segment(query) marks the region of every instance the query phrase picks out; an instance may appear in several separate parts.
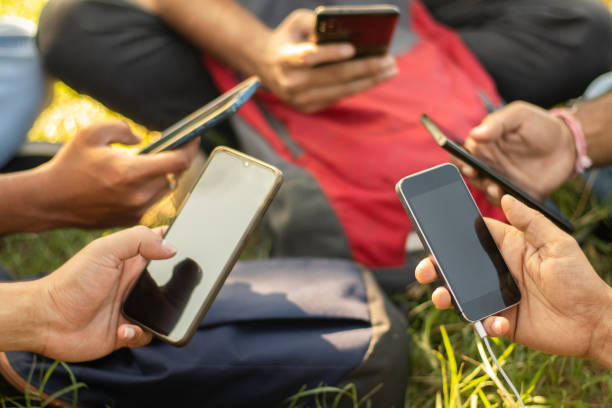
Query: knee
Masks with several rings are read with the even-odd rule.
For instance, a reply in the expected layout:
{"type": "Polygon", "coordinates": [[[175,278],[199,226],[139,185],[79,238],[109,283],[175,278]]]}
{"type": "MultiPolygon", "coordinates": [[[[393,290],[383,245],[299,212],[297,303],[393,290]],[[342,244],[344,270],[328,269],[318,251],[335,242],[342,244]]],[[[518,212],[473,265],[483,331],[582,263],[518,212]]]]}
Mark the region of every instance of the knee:
{"type": "MultiPolygon", "coordinates": [[[[582,31],[580,47],[587,52],[591,59],[590,63],[592,68],[600,73],[611,68],[612,68],[612,50],[610,50],[610,44],[612,41],[612,15],[608,7],[604,3],[599,0],[570,0],[580,17],[578,20],[582,31]]],[[[587,62],[582,60],[583,65],[587,62]]]]}
{"type": "Polygon", "coordinates": [[[54,53],[54,51],[70,43],[70,36],[63,35],[66,27],[70,27],[78,31],[78,25],[74,25],[67,23],[71,20],[79,21],[73,16],[78,13],[79,9],[87,0],[50,0],[43,9],[40,16],[37,40],[37,45],[42,58],[46,65],[49,65],[48,60],[54,53]]]}
{"type": "Polygon", "coordinates": [[[578,2],[584,16],[585,24],[590,30],[593,33],[595,33],[607,40],[612,38],[612,15],[608,7],[601,0],[583,0],[578,2]]]}

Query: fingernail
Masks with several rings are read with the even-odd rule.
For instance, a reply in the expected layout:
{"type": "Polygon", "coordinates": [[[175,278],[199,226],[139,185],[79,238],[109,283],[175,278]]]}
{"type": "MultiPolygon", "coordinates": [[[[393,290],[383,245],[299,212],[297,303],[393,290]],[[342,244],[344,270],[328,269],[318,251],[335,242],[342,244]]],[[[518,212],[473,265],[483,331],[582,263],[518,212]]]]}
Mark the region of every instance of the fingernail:
{"type": "Polygon", "coordinates": [[[123,330],[123,334],[125,339],[129,340],[135,337],[135,330],[131,327],[125,327],[123,330]]]}
{"type": "Polygon", "coordinates": [[[514,205],[517,201],[517,199],[511,195],[510,194],[506,194],[501,198],[507,203],[504,205],[509,206],[507,205],[511,206],[514,205]]]}
{"type": "Polygon", "coordinates": [[[354,52],[354,50],[352,46],[348,45],[342,45],[341,47],[340,45],[339,51],[340,55],[345,56],[347,57],[352,55],[354,52]]]}
{"type": "Polygon", "coordinates": [[[479,133],[481,134],[486,132],[487,130],[487,128],[485,124],[481,124],[473,128],[471,132],[475,133],[479,133]]]}
{"type": "Polygon", "coordinates": [[[471,167],[467,166],[463,166],[462,169],[461,168],[463,174],[468,177],[472,177],[475,176],[475,172],[471,167]]]}
{"type": "Polygon", "coordinates": [[[501,195],[499,187],[498,187],[495,185],[488,185],[486,189],[488,194],[493,197],[497,198],[501,195]]]}
{"type": "Polygon", "coordinates": [[[393,57],[388,56],[381,60],[380,64],[381,68],[385,68],[387,67],[394,66],[395,68],[395,61],[393,57]]]}
{"type": "Polygon", "coordinates": [[[499,334],[498,335],[502,333],[502,323],[500,319],[496,319],[493,321],[492,328],[495,334],[499,334]]]}
{"type": "Polygon", "coordinates": [[[168,251],[168,252],[175,253],[177,252],[177,248],[172,244],[169,242],[165,240],[163,240],[162,243],[162,247],[168,251]]]}
{"type": "Polygon", "coordinates": [[[396,75],[398,72],[398,71],[397,67],[393,66],[385,70],[383,74],[386,77],[388,77],[396,75]]]}

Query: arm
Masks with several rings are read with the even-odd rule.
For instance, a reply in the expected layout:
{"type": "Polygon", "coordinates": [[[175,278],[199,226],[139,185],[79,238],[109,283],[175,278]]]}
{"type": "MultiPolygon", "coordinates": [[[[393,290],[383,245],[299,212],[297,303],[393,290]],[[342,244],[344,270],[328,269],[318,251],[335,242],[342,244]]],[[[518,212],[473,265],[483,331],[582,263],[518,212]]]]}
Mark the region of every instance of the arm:
{"type": "Polygon", "coordinates": [[[140,141],[123,122],[89,127],[76,135],[74,139],[61,149],[50,162],[31,170],[0,176],[0,189],[2,196],[0,203],[0,235],[18,232],[33,232],[62,227],[84,227],[88,228],[136,224],[146,209],[168,192],[167,173],[179,174],[188,167],[198,151],[198,141],[194,141],[180,149],[153,155],[131,155],[110,147],[111,143],[135,144],[140,141]]]}
{"type": "Polygon", "coordinates": [[[311,10],[300,9],[293,12],[275,29],[271,30],[233,0],[141,0],[145,6],[158,15],[199,49],[213,56],[246,75],[258,75],[265,86],[287,103],[300,110],[308,113],[321,110],[348,96],[364,91],[389,79],[398,72],[394,59],[390,56],[351,59],[355,51],[351,44],[345,43],[318,45],[313,42],[315,18],[311,10]]]}
{"type": "MultiPolygon", "coordinates": [[[[511,225],[488,219],[487,224],[522,293],[522,300],[519,305],[496,316],[487,318],[483,324],[491,336],[508,336],[511,340],[548,353],[585,357],[597,361],[612,370],[612,289],[599,277],[574,239],[563,232],[542,215],[526,206],[507,194],[502,201],[502,207],[511,225]]],[[[431,258],[425,258],[417,267],[415,274],[418,281],[424,283],[434,282],[438,277],[431,258]]],[[[451,297],[446,288],[440,287],[433,292],[432,299],[437,308],[452,308],[451,297]]]]}
{"type": "Polygon", "coordinates": [[[0,298],[3,299],[0,309],[0,350],[4,351],[21,350],[28,350],[37,351],[42,350],[44,341],[39,334],[44,329],[45,325],[40,313],[38,300],[40,299],[38,292],[38,285],[34,282],[20,282],[18,283],[0,283],[0,298]]]}
{"type": "Polygon", "coordinates": [[[266,50],[267,43],[272,35],[272,31],[254,16],[233,0],[202,0],[198,1],[184,0],[148,0],[144,5],[160,17],[199,49],[208,53],[237,70],[247,75],[257,74],[255,67],[266,50]]]}
{"type": "Polygon", "coordinates": [[[147,344],[151,339],[151,335],[143,331],[140,327],[130,323],[121,315],[121,306],[133,284],[145,267],[147,259],[164,259],[172,257],[177,251],[173,246],[162,240],[163,229],[154,230],[143,227],[135,227],[98,239],[87,246],[57,270],[44,278],[29,282],[0,284],[0,350],[5,351],[19,350],[36,352],[55,359],[74,362],[91,360],[102,357],[121,347],[137,347],[147,344]]]}
{"type": "Polygon", "coordinates": [[[582,126],[585,136],[587,147],[587,155],[593,160],[593,166],[598,167],[612,163],[612,91],[599,98],[581,103],[577,105],[577,111],[575,115],[582,126]]]}

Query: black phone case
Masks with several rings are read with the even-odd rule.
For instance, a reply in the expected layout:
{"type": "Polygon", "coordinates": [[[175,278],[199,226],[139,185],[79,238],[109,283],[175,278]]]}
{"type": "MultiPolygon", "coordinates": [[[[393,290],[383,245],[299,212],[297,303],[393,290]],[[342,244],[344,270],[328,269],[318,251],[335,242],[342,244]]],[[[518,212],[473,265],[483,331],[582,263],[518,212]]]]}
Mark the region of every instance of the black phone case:
{"type": "Polygon", "coordinates": [[[356,47],[356,57],[383,55],[388,52],[399,15],[398,9],[393,7],[354,7],[320,7],[315,10],[316,16],[315,32],[318,44],[341,42],[350,42],[356,47]]]}
{"type": "MultiPolygon", "coordinates": [[[[503,191],[512,195],[530,207],[539,211],[567,233],[574,233],[574,226],[563,216],[554,212],[533,198],[516,186],[508,179],[496,171],[474,156],[450,137],[446,137],[441,140],[433,134],[429,126],[434,125],[440,133],[444,134],[438,125],[427,115],[423,114],[421,117],[421,122],[440,146],[456,157],[467,163],[473,167],[480,173],[485,175],[500,185],[503,191]]],[[[453,139],[460,140],[454,136],[453,139]]]]}

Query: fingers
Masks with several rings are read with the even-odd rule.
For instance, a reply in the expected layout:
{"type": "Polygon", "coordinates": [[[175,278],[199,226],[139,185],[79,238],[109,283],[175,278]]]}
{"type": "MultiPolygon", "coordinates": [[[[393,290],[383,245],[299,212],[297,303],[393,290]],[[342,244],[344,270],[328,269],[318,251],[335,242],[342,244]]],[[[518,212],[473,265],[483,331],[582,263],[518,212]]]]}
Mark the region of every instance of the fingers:
{"type": "Polygon", "coordinates": [[[524,102],[514,102],[484,118],[481,124],[470,131],[469,136],[465,143],[466,148],[471,151],[474,146],[475,142],[491,142],[502,138],[505,134],[517,131],[525,121],[526,116],[530,114],[533,106],[524,102]]]}
{"type": "MultiPolygon", "coordinates": [[[[318,94],[331,86],[335,86],[349,84],[360,79],[373,78],[378,76],[389,77],[397,74],[397,68],[395,60],[391,55],[384,57],[376,57],[357,59],[344,62],[338,62],[317,67],[304,69],[298,69],[287,72],[284,87],[288,93],[302,91],[306,92],[311,91],[318,94]]],[[[306,60],[319,54],[311,54],[303,57],[306,60]]],[[[322,62],[332,62],[334,61],[328,60],[322,62]]]]}
{"type": "Polygon", "coordinates": [[[483,177],[471,166],[458,159],[451,157],[451,161],[458,167],[461,173],[468,181],[470,186],[472,186],[477,189],[484,192],[488,201],[495,206],[501,206],[501,198],[503,195],[503,190],[499,185],[487,177],[483,177]]]}
{"type": "Polygon", "coordinates": [[[355,49],[353,45],[349,43],[340,43],[319,45],[311,42],[305,42],[296,44],[288,44],[279,51],[279,57],[287,66],[296,68],[305,67],[315,67],[324,64],[336,63],[350,59],[355,55],[355,49]]]}
{"type": "Polygon", "coordinates": [[[164,176],[168,173],[180,174],[188,168],[198,152],[200,143],[200,138],[196,138],[187,144],[178,149],[149,155],[138,155],[133,158],[133,163],[134,179],[150,178],[155,177],[164,176]]]}
{"type": "Polygon", "coordinates": [[[439,279],[439,277],[430,256],[421,260],[417,266],[415,270],[415,277],[419,283],[424,284],[431,283],[439,279]]]}
{"type": "Polygon", "coordinates": [[[451,296],[447,288],[443,287],[437,287],[432,294],[432,300],[437,309],[448,309],[453,307],[452,303],[451,296]]]}
{"type": "Polygon", "coordinates": [[[139,143],[141,139],[132,132],[129,126],[126,122],[114,122],[110,123],[92,125],[78,133],[75,137],[76,142],[82,141],[90,145],[107,145],[113,143],[119,143],[129,145],[131,145],[139,143]]]}
{"type": "Polygon", "coordinates": [[[303,92],[293,100],[293,104],[303,111],[307,113],[315,112],[324,108],[345,97],[360,93],[386,81],[397,74],[397,70],[393,68],[377,75],[363,78],[351,82],[310,89],[303,92]]]}
{"type": "Polygon", "coordinates": [[[391,55],[383,57],[374,57],[357,59],[345,62],[327,65],[322,67],[315,68],[309,86],[325,86],[330,85],[330,79],[334,79],[334,83],[346,83],[357,80],[361,78],[368,78],[385,74],[392,76],[398,72],[395,60],[391,55]]]}
{"type": "Polygon", "coordinates": [[[164,225],[166,226],[161,226],[154,228],[153,227],[153,232],[154,232],[163,238],[169,227],[168,225],[164,225]]]}
{"type": "Polygon", "coordinates": [[[119,263],[135,256],[140,255],[147,259],[166,259],[175,255],[177,251],[175,247],[166,241],[156,232],[144,226],[137,226],[110,235],[96,240],[93,244],[96,251],[101,256],[112,256],[116,258],[119,263]]]}
{"type": "Polygon", "coordinates": [[[502,208],[510,224],[520,230],[525,234],[525,239],[537,248],[541,247],[569,236],[557,227],[543,215],[537,211],[533,210],[510,195],[504,195],[501,200],[502,208]]]}
{"type": "MultiPolygon", "coordinates": [[[[433,282],[439,279],[439,277],[433,263],[431,256],[420,261],[415,270],[415,277],[419,283],[424,284],[433,282]]],[[[435,306],[440,309],[447,309],[452,307],[451,297],[449,291],[444,287],[437,287],[432,294],[432,300],[435,306]]]]}
{"type": "Polygon", "coordinates": [[[493,337],[497,337],[508,336],[510,329],[510,324],[509,320],[505,317],[499,316],[492,316],[485,319],[484,326],[489,336],[493,337]]]}
{"type": "Polygon", "coordinates": [[[132,348],[146,346],[152,339],[151,333],[146,332],[140,327],[136,325],[128,324],[121,324],[117,330],[117,337],[116,344],[117,348],[128,347],[132,348]]]}
{"type": "Polygon", "coordinates": [[[286,17],[277,29],[288,32],[290,36],[295,42],[307,40],[314,35],[314,30],[316,17],[313,11],[308,9],[296,9],[286,17]]]}

